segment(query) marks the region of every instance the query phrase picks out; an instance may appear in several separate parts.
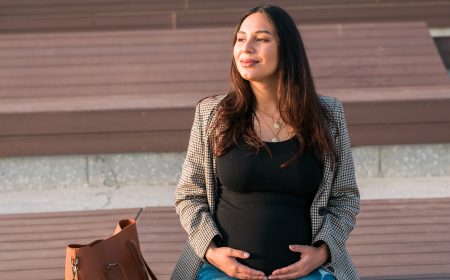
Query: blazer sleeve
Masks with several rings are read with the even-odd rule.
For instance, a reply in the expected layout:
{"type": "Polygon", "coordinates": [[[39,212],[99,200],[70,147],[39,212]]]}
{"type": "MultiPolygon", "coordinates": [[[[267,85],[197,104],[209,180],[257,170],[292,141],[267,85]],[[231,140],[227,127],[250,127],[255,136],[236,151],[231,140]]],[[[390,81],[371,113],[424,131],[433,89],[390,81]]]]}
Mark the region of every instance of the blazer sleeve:
{"type": "Polygon", "coordinates": [[[207,145],[206,130],[206,121],[204,116],[208,114],[203,112],[201,107],[202,101],[196,107],[194,120],[191,131],[186,157],[182,169],[181,177],[176,188],[176,201],[175,205],[176,211],[180,218],[181,224],[188,236],[188,241],[199,258],[203,259],[207,248],[212,240],[215,236],[220,236],[220,233],[214,220],[211,214],[208,202],[205,178],[205,173],[208,172],[205,168],[205,161],[208,158],[205,154],[205,145],[207,145]]]}
{"type": "Polygon", "coordinates": [[[335,138],[335,144],[337,151],[338,158],[335,166],[335,170],[327,206],[323,208],[323,219],[322,226],[318,233],[313,240],[313,244],[324,242],[328,245],[330,252],[330,257],[328,265],[332,266],[341,259],[342,254],[346,252],[345,247],[348,238],[355,225],[355,220],[360,208],[360,197],[356,182],[351,148],[344,111],[342,104],[336,100],[338,109],[337,118],[337,132],[335,138]]]}

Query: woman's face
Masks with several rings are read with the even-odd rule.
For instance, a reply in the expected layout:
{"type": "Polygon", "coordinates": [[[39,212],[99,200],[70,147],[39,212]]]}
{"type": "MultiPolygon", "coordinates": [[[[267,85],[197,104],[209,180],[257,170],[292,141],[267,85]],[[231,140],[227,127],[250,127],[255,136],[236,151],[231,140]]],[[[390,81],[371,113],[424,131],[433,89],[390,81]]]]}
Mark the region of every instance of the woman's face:
{"type": "Polygon", "coordinates": [[[237,34],[233,53],[236,66],[242,78],[251,82],[274,82],[277,80],[278,66],[278,39],[273,26],[264,13],[253,13],[243,21],[237,34]]]}

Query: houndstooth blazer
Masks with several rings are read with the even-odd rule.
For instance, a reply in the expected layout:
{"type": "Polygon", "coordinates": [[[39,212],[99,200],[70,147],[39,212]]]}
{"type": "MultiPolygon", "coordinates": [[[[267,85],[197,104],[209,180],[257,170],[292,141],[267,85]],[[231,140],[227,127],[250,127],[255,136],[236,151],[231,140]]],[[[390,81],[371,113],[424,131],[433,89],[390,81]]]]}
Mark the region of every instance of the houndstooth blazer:
{"type": "MultiPolygon", "coordinates": [[[[182,174],[176,189],[176,212],[180,217],[181,223],[188,235],[188,239],[172,275],[171,280],[192,280],[197,279],[197,275],[203,261],[206,250],[213,238],[221,235],[213,218],[215,214],[218,188],[217,183],[216,161],[213,155],[209,142],[207,131],[215,117],[218,106],[225,95],[221,95],[204,99],[197,104],[186,157],[182,170],[182,174]]],[[[313,244],[319,241],[325,241],[330,250],[331,260],[321,267],[331,273],[339,280],[350,280],[359,279],[346,249],[346,241],[355,224],[355,218],[359,210],[360,198],[356,183],[350,143],[342,104],[333,97],[320,96],[320,101],[330,118],[327,124],[330,133],[335,142],[338,154],[338,160],[333,168],[329,157],[325,157],[323,177],[310,210],[312,228],[313,244]]]]}

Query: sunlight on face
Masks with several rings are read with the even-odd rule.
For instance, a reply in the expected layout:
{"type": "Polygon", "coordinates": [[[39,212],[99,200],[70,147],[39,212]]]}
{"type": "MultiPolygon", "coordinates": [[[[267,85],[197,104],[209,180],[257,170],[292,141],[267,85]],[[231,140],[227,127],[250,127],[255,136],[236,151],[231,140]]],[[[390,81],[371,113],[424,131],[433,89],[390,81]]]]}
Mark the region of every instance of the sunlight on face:
{"type": "Polygon", "coordinates": [[[264,13],[255,13],[250,15],[243,21],[237,34],[233,52],[234,59],[238,70],[241,76],[245,79],[251,82],[258,82],[271,83],[276,82],[278,69],[278,40],[275,29],[264,13]]]}

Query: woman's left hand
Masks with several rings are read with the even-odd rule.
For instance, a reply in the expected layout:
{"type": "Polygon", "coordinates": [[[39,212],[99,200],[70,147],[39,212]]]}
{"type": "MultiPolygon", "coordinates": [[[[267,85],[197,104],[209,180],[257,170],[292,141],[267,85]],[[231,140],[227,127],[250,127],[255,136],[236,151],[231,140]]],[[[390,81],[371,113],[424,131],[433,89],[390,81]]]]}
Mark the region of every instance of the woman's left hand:
{"type": "Polygon", "coordinates": [[[291,265],[278,269],[274,270],[268,279],[293,279],[305,276],[307,275],[319,267],[327,261],[329,256],[329,250],[327,245],[324,243],[318,247],[302,245],[290,245],[289,248],[292,251],[301,253],[301,257],[299,261],[291,265]]]}

